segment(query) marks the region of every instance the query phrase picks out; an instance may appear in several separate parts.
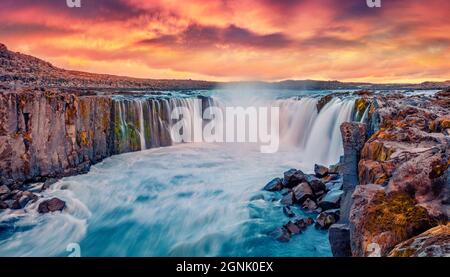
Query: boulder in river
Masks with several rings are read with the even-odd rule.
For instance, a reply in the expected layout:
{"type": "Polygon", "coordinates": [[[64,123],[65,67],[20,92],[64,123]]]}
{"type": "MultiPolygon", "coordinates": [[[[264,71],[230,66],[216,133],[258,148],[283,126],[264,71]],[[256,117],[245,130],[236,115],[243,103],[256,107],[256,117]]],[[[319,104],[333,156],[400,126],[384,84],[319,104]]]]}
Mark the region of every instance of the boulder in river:
{"type": "Polygon", "coordinates": [[[264,188],[264,190],[269,191],[278,191],[282,189],[283,187],[281,178],[275,178],[269,182],[264,188]]]}
{"type": "Polygon", "coordinates": [[[338,190],[342,190],[343,185],[342,182],[329,182],[325,184],[327,191],[338,190]]]}
{"type": "Polygon", "coordinates": [[[304,182],[294,187],[293,191],[294,195],[294,198],[297,203],[301,205],[305,201],[309,198],[313,198],[313,192],[311,188],[308,183],[304,182]]]}
{"type": "Polygon", "coordinates": [[[302,206],[304,209],[312,211],[317,209],[318,206],[317,205],[315,201],[310,199],[311,198],[307,198],[303,203],[302,206]]]}
{"type": "Polygon", "coordinates": [[[38,212],[41,213],[46,213],[58,211],[62,211],[65,208],[66,204],[65,202],[57,198],[52,198],[52,199],[41,202],[38,207],[38,212]]]}
{"type": "Polygon", "coordinates": [[[324,192],[326,191],[326,187],[324,183],[320,180],[318,179],[314,179],[310,181],[309,184],[312,190],[316,195],[319,194],[324,194],[319,192],[324,192]]]}
{"type": "Polygon", "coordinates": [[[322,165],[315,164],[314,168],[314,172],[317,177],[322,178],[328,175],[329,171],[328,168],[322,165]]]}
{"type": "Polygon", "coordinates": [[[301,230],[294,222],[290,221],[288,223],[283,226],[291,235],[293,235],[301,233],[301,230]]]}
{"type": "Polygon", "coordinates": [[[320,213],[316,219],[316,227],[320,229],[328,229],[328,228],[339,220],[339,217],[337,213],[329,211],[324,212],[320,213]]]}
{"type": "Polygon", "coordinates": [[[294,196],[293,192],[290,192],[283,196],[283,198],[281,200],[281,204],[286,205],[292,205],[294,202],[294,196]]]}
{"type": "Polygon", "coordinates": [[[323,211],[325,211],[331,209],[336,209],[340,207],[340,202],[341,198],[344,193],[342,190],[332,190],[327,193],[318,203],[319,207],[321,207],[323,211]]]}
{"type": "Polygon", "coordinates": [[[276,229],[270,234],[278,241],[283,242],[287,242],[290,240],[291,236],[288,230],[283,227],[281,227],[276,229]]]}
{"type": "Polygon", "coordinates": [[[285,187],[292,188],[301,183],[305,181],[305,175],[301,170],[291,169],[285,172],[284,171],[284,175],[283,184],[285,187]]]}

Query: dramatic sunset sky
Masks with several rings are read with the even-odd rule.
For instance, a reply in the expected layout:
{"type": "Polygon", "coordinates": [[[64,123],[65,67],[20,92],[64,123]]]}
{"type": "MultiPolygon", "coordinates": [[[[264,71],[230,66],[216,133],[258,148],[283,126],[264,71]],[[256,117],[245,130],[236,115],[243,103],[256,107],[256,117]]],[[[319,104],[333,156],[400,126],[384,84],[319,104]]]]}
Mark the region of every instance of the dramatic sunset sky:
{"type": "Polygon", "coordinates": [[[82,8],[68,8],[65,0],[0,0],[0,41],[13,50],[33,55],[51,62],[58,67],[85,71],[150,78],[186,78],[224,81],[257,79],[270,81],[285,79],[307,79],[384,82],[420,82],[426,80],[438,81],[450,79],[450,0],[382,0],[382,8],[368,8],[365,0],[82,0],[82,8]]]}

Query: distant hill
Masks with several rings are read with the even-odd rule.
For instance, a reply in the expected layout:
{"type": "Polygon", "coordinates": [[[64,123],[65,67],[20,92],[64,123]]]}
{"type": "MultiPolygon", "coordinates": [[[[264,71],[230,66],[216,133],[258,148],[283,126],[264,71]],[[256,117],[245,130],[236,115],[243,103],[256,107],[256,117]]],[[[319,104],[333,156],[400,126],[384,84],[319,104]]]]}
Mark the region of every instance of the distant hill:
{"type": "Polygon", "coordinates": [[[440,82],[426,82],[419,84],[379,84],[331,81],[303,80],[288,80],[277,82],[235,82],[225,83],[195,80],[146,79],[128,77],[102,74],[97,74],[78,71],[67,70],[56,67],[50,63],[32,56],[8,50],[5,45],[0,43],[0,85],[7,88],[27,86],[71,88],[94,88],[117,89],[136,89],[159,90],[176,90],[183,89],[187,90],[204,89],[211,89],[221,85],[254,85],[265,87],[283,89],[393,89],[440,89],[450,87],[450,81],[440,82]]]}

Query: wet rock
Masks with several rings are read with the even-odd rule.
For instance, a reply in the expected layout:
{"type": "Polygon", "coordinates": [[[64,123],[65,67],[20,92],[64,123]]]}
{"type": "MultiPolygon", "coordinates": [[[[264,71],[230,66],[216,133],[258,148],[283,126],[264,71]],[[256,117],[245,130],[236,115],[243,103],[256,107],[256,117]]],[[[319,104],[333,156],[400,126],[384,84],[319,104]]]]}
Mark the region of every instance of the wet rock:
{"type": "Polygon", "coordinates": [[[48,179],[47,179],[41,187],[40,192],[44,191],[50,187],[50,186],[54,184],[59,180],[55,178],[50,178],[48,179]]]}
{"type": "Polygon", "coordinates": [[[0,183],[8,186],[32,182],[37,182],[49,177],[79,174],[79,164],[93,164],[113,154],[115,145],[112,136],[113,129],[111,124],[112,99],[110,95],[90,97],[78,96],[74,93],[64,93],[56,89],[45,88],[41,89],[27,89],[20,92],[9,91],[0,94],[0,183]],[[47,135],[42,135],[43,129],[47,135]]]}
{"type": "Polygon", "coordinates": [[[365,256],[370,255],[370,244],[377,243],[379,247],[380,255],[385,257],[393,247],[405,240],[421,233],[437,224],[434,218],[428,213],[426,208],[418,205],[416,200],[406,193],[400,192],[394,192],[386,193],[380,186],[374,185],[367,185],[363,186],[358,186],[353,194],[354,200],[350,215],[351,233],[351,247],[353,256],[365,256]]]}
{"type": "Polygon", "coordinates": [[[25,208],[28,203],[33,200],[33,197],[29,195],[22,195],[20,198],[14,201],[11,208],[14,209],[21,209],[25,208]]]}
{"type": "Polygon", "coordinates": [[[52,198],[52,199],[41,202],[38,207],[38,212],[41,213],[46,213],[58,211],[62,211],[65,207],[66,206],[65,202],[57,198],[52,198]]]}
{"type": "Polygon", "coordinates": [[[303,202],[302,207],[302,208],[312,211],[316,209],[317,209],[318,206],[317,206],[316,202],[312,200],[309,198],[308,198],[303,202]]]}
{"type": "Polygon", "coordinates": [[[293,235],[301,233],[301,231],[299,227],[297,225],[291,221],[289,221],[286,225],[282,226],[292,235],[293,235]]]}
{"type": "Polygon", "coordinates": [[[305,181],[305,175],[301,170],[291,169],[285,172],[284,171],[284,176],[283,183],[285,187],[292,188],[305,181]]]}
{"type": "Polygon", "coordinates": [[[2,201],[0,201],[0,211],[1,209],[5,209],[9,208],[8,204],[2,201]]]}
{"type": "Polygon", "coordinates": [[[326,191],[326,187],[324,183],[320,180],[318,179],[314,179],[310,181],[309,184],[312,190],[315,195],[320,194],[319,192],[324,192],[326,191]]]}
{"type": "Polygon", "coordinates": [[[335,213],[331,212],[321,212],[316,219],[316,227],[320,229],[328,229],[331,225],[335,223],[339,220],[339,216],[335,213]]]}
{"type": "Polygon", "coordinates": [[[340,207],[340,200],[344,193],[342,190],[331,190],[333,191],[329,191],[318,203],[318,206],[322,208],[323,212],[324,211],[332,209],[336,209],[340,207]]]}
{"type": "Polygon", "coordinates": [[[10,189],[5,185],[1,185],[3,186],[0,186],[0,195],[8,194],[10,193],[10,189]]]}
{"type": "Polygon", "coordinates": [[[287,193],[289,194],[284,195],[282,199],[281,200],[281,204],[286,205],[292,205],[294,202],[294,193],[292,192],[287,193]]]}
{"type": "Polygon", "coordinates": [[[338,190],[342,190],[342,182],[330,182],[325,184],[326,188],[327,191],[338,190]]]}
{"type": "Polygon", "coordinates": [[[342,166],[341,163],[337,163],[339,164],[331,165],[329,168],[329,173],[332,174],[340,174],[341,170],[342,170],[342,166]]]}
{"type": "Polygon", "coordinates": [[[283,188],[282,181],[280,178],[275,178],[269,182],[264,188],[264,190],[269,191],[278,191],[282,189],[283,188]]]}
{"type": "Polygon", "coordinates": [[[296,221],[295,222],[295,223],[301,230],[305,230],[306,228],[314,223],[314,220],[312,218],[308,217],[309,218],[303,218],[296,221]]]}
{"type": "Polygon", "coordinates": [[[315,164],[314,168],[314,172],[317,178],[322,178],[328,175],[329,171],[328,168],[322,165],[315,164]]]}
{"type": "Polygon", "coordinates": [[[350,237],[350,229],[348,224],[333,224],[329,229],[329,239],[331,247],[332,252],[334,257],[351,257],[352,253],[351,254],[350,237]]]}
{"type": "Polygon", "coordinates": [[[317,104],[317,110],[319,114],[320,112],[324,106],[330,102],[333,98],[334,96],[331,94],[327,94],[329,95],[324,96],[321,98],[319,100],[317,104]]]}
{"type": "Polygon", "coordinates": [[[289,231],[282,227],[275,229],[271,234],[277,241],[282,242],[287,242],[290,240],[291,236],[289,232],[289,231]]]}
{"type": "Polygon", "coordinates": [[[298,227],[299,228],[302,230],[305,230],[308,225],[306,223],[304,219],[300,219],[296,221],[295,222],[295,223],[298,227]]]}
{"type": "Polygon", "coordinates": [[[429,230],[419,235],[401,243],[394,248],[389,254],[389,256],[394,257],[450,257],[450,223],[447,223],[447,225],[440,225],[429,230]]]}
{"type": "Polygon", "coordinates": [[[336,174],[330,174],[326,176],[321,179],[323,183],[325,183],[338,180],[340,179],[340,175],[336,174]]]}
{"type": "Polygon", "coordinates": [[[291,206],[284,206],[283,209],[283,213],[288,217],[295,217],[295,214],[290,207],[291,206]]]}
{"type": "Polygon", "coordinates": [[[360,156],[360,152],[363,147],[366,140],[367,128],[365,124],[359,123],[351,123],[347,122],[340,125],[344,149],[344,155],[342,163],[343,188],[344,192],[343,200],[341,204],[343,222],[348,220],[352,203],[352,195],[354,190],[358,183],[358,164],[360,156]]]}
{"type": "Polygon", "coordinates": [[[305,222],[307,226],[309,226],[313,224],[314,224],[314,219],[310,217],[306,218],[305,217],[304,222],[305,222]]]}
{"type": "Polygon", "coordinates": [[[304,182],[293,188],[293,191],[295,202],[301,205],[305,201],[309,198],[313,198],[313,192],[311,188],[308,183],[304,182]]]}

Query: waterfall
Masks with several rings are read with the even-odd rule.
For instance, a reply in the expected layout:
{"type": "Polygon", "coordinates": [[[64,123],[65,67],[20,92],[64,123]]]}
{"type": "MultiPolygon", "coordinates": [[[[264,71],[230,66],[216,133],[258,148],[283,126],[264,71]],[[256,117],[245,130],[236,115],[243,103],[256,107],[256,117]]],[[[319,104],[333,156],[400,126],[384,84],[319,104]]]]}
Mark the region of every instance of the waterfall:
{"type": "Polygon", "coordinates": [[[280,125],[281,139],[282,143],[298,147],[302,160],[306,163],[312,165],[316,163],[327,165],[338,162],[340,157],[343,153],[343,148],[340,130],[340,125],[344,122],[351,121],[354,108],[354,99],[346,99],[334,98],[321,109],[319,114],[317,110],[317,106],[318,98],[307,98],[295,99],[278,100],[277,104],[280,108],[280,125]]]}
{"type": "Polygon", "coordinates": [[[139,112],[139,127],[140,125],[139,132],[140,140],[141,150],[145,150],[146,148],[146,143],[144,127],[144,123],[143,106],[142,101],[139,101],[138,99],[137,104],[138,102],[139,112]]]}
{"type": "MultiPolygon", "coordinates": [[[[115,115],[115,152],[120,153],[143,150],[150,148],[173,145],[174,139],[170,129],[178,120],[171,120],[171,112],[176,108],[185,108],[183,131],[189,134],[202,134],[201,129],[209,120],[202,120],[202,114],[206,108],[213,106],[226,107],[225,103],[211,97],[173,98],[133,98],[119,97],[114,99],[115,115]],[[203,107],[194,107],[200,101],[203,107]]],[[[339,126],[344,122],[351,121],[354,109],[354,99],[335,97],[318,112],[317,106],[318,102],[318,97],[304,97],[300,98],[292,98],[258,103],[261,105],[276,106],[280,107],[280,141],[282,146],[293,146],[299,151],[299,158],[308,164],[320,163],[326,165],[338,162],[340,157],[343,153],[342,140],[339,126]]],[[[197,142],[203,138],[194,138],[190,142],[197,142]]],[[[179,117],[181,112],[177,109],[174,114],[179,117]]]]}
{"type": "Polygon", "coordinates": [[[194,97],[190,98],[167,98],[125,97],[119,96],[113,98],[114,104],[114,131],[115,153],[121,153],[144,150],[150,148],[165,146],[169,146],[174,143],[170,129],[174,123],[171,118],[171,112],[176,108],[182,108],[188,110],[187,117],[183,119],[186,121],[186,131],[190,133],[199,128],[203,126],[197,126],[196,122],[201,122],[202,111],[194,108],[195,103],[199,99],[194,97]]]}

